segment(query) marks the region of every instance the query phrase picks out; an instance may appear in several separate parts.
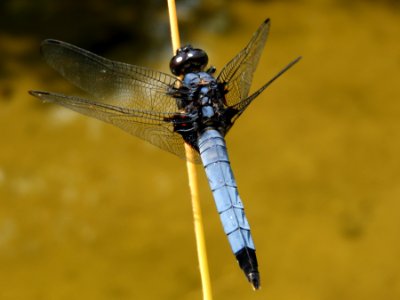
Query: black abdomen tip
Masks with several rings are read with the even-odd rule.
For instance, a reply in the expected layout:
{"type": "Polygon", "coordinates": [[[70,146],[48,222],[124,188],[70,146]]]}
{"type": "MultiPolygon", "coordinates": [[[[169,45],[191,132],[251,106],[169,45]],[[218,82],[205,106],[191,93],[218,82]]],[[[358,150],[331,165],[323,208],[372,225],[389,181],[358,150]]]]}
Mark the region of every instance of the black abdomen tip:
{"type": "Polygon", "coordinates": [[[245,274],[248,280],[252,285],[255,291],[256,290],[260,288],[260,276],[258,270],[258,265],[255,250],[247,247],[243,248],[243,249],[236,253],[236,257],[238,261],[239,265],[245,274]]]}
{"type": "Polygon", "coordinates": [[[252,285],[254,290],[258,290],[260,287],[260,277],[258,272],[252,272],[248,274],[246,274],[246,275],[249,281],[252,285]]]}

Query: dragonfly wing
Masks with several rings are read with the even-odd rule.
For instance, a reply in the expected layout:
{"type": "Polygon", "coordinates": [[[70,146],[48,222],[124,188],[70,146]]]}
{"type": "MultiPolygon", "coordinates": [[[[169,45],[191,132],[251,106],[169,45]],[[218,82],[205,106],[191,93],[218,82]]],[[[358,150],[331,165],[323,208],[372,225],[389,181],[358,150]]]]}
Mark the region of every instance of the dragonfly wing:
{"type": "Polygon", "coordinates": [[[302,58],[300,57],[299,57],[292,61],[280,71],[272,78],[260,88],[255,92],[251,95],[237,103],[237,104],[233,105],[229,108],[234,110],[237,113],[232,117],[232,122],[234,122],[244,111],[253,100],[259,95],[273,82],[282,75],[295,64],[302,58]]]}
{"type": "MultiPolygon", "coordinates": [[[[152,111],[136,110],[127,108],[123,108],[74,96],[70,96],[54,93],[38,91],[30,91],[30,94],[46,102],[53,102],[83,114],[112,124],[124,130],[133,135],[143,139],[162,149],[170,152],[186,160],[183,138],[178,133],[174,132],[172,119],[177,113],[160,113],[152,111]]],[[[198,154],[195,155],[194,162],[199,163],[200,161],[198,154]]]]}
{"type": "Polygon", "coordinates": [[[268,18],[258,29],[254,34],[247,46],[234,57],[230,62],[226,64],[217,78],[218,82],[225,84],[225,88],[228,92],[225,96],[226,101],[228,106],[232,106],[244,99],[248,97],[253,75],[257,66],[267,38],[270,26],[270,22],[268,18]]]}
{"type": "Polygon", "coordinates": [[[154,70],[106,59],[88,51],[67,43],[61,41],[51,40],[44,40],[41,45],[41,51],[43,56],[47,63],[73,84],[92,95],[101,102],[117,106],[141,110],[167,112],[173,112],[177,110],[176,99],[168,94],[169,90],[174,86],[178,84],[179,80],[173,76],[154,70]]]}

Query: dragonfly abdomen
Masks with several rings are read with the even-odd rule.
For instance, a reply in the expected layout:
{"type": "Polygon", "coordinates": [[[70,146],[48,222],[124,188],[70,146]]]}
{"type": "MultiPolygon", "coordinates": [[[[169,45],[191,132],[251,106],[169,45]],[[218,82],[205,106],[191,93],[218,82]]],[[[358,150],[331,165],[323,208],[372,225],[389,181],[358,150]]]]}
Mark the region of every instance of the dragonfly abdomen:
{"type": "Polygon", "coordinates": [[[249,224],[245,215],[243,204],[240,198],[235,180],[230,164],[224,139],[222,135],[215,129],[207,129],[200,136],[198,142],[199,151],[214,198],[219,215],[225,232],[228,238],[231,248],[237,259],[241,268],[245,273],[248,279],[256,289],[259,287],[259,275],[257,265],[257,259],[255,253],[255,247],[251,236],[249,224]]]}

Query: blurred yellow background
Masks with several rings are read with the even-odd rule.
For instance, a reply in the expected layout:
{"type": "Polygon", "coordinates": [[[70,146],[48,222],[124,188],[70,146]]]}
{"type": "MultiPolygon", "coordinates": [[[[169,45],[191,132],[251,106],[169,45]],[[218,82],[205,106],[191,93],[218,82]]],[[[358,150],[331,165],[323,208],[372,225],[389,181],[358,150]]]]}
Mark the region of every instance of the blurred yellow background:
{"type": "MultiPolygon", "coordinates": [[[[273,300],[400,299],[400,7],[397,1],[181,1],[179,13],[184,41],[205,49],[217,71],[247,43],[252,34],[267,16],[272,20],[270,36],[253,82],[254,91],[296,56],[302,55],[304,59],[258,97],[226,137],[232,165],[257,247],[262,283],[261,291],[253,292],[236,263],[222,229],[203,170],[198,167],[212,285],[215,299],[268,299],[273,300]]],[[[75,0],[64,7],[56,1],[5,1],[1,4],[0,57],[0,299],[202,299],[185,165],[183,161],[111,126],[50,104],[43,104],[27,94],[28,89],[37,89],[73,93],[74,89],[41,60],[38,52],[40,40],[44,38],[61,39],[114,59],[167,71],[170,54],[166,8],[160,2],[122,1],[109,8],[106,1],[87,1],[83,10],[75,0]],[[141,21],[142,4],[145,8],[147,23],[141,21]],[[136,32],[140,20],[142,35],[136,32]],[[135,54],[129,55],[129,48],[135,48],[135,54]],[[155,33],[149,39],[145,32],[155,33]]]]}

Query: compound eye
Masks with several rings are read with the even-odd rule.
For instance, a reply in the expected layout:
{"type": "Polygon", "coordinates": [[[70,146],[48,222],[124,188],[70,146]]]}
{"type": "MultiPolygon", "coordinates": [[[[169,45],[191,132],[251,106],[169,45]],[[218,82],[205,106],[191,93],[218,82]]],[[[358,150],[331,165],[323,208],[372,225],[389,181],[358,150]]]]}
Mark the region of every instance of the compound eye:
{"type": "Polygon", "coordinates": [[[170,68],[172,73],[177,76],[184,75],[188,73],[194,73],[203,71],[206,66],[208,62],[208,57],[205,51],[198,49],[193,48],[189,45],[190,46],[184,46],[177,50],[177,54],[171,59],[170,64],[170,68]]]}

